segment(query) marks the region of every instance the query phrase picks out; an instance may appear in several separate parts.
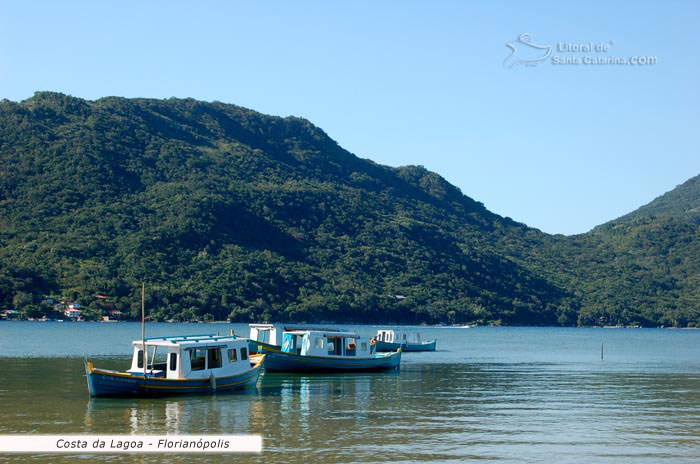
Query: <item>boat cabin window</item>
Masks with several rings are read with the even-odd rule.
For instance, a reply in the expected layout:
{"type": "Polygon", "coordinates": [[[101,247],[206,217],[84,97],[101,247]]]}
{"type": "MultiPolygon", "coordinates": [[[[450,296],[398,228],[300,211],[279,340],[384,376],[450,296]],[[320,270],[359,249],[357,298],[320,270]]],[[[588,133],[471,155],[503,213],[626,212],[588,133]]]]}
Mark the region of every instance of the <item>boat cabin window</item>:
{"type": "Polygon", "coordinates": [[[144,366],[144,359],[143,350],[138,350],[137,355],[137,367],[139,368],[143,368],[144,366]]]}
{"type": "Polygon", "coordinates": [[[177,353],[172,352],[174,353],[170,353],[169,358],[169,370],[174,371],[178,370],[177,369],[177,353]]]}
{"type": "Polygon", "coordinates": [[[194,371],[200,370],[204,370],[206,366],[206,349],[200,348],[202,349],[196,349],[190,350],[191,366],[191,370],[194,371]]]}
{"type": "Polygon", "coordinates": [[[346,339],[346,356],[355,356],[356,354],[356,339],[351,338],[347,338],[349,339],[346,339]]]}
{"type": "Polygon", "coordinates": [[[220,348],[216,347],[217,348],[208,348],[208,368],[211,369],[218,368],[222,367],[222,359],[221,352],[220,348]]]}
{"type": "Polygon", "coordinates": [[[315,341],[315,348],[317,349],[321,349],[321,351],[324,347],[324,339],[322,338],[316,338],[315,341]]]}
{"type": "Polygon", "coordinates": [[[362,342],[361,345],[361,351],[367,351],[367,344],[366,342],[362,342]]]}
{"type": "Polygon", "coordinates": [[[148,368],[153,369],[165,371],[167,367],[167,352],[162,351],[164,350],[158,351],[158,346],[153,346],[150,351],[148,368]]]}
{"type": "Polygon", "coordinates": [[[270,337],[270,330],[268,329],[259,329],[257,340],[258,341],[265,343],[269,343],[270,337]]]}
{"type": "Polygon", "coordinates": [[[342,356],[343,352],[342,353],[343,345],[343,338],[332,338],[334,339],[329,338],[327,343],[328,347],[328,354],[331,355],[342,356]]]}
{"type": "Polygon", "coordinates": [[[405,340],[406,340],[406,334],[402,334],[402,339],[405,340]]]}
{"type": "Polygon", "coordinates": [[[247,348],[242,348],[240,349],[241,353],[241,360],[247,360],[248,358],[247,348]]]}
{"type": "Polygon", "coordinates": [[[294,352],[295,346],[295,341],[296,341],[293,335],[289,334],[284,334],[282,350],[284,352],[294,352]]]}
{"type": "Polygon", "coordinates": [[[300,354],[302,351],[302,342],[305,335],[298,335],[289,333],[285,333],[283,338],[282,351],[287,353],[291,353],[300,354]]]}
{"type": "Polygon", "coordinates": [[[236,362],[237,360],[237,350],[235,349],[229,349],[228,352],[228,358],[229,362],[236,362]]]}

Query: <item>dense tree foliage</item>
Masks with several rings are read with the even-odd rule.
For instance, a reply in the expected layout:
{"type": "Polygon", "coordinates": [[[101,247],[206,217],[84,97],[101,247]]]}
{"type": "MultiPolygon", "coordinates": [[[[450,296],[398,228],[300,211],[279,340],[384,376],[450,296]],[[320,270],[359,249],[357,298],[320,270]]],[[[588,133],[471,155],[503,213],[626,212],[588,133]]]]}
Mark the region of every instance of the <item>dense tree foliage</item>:
{"type": "Polygon", "coordinates": [[[676,217],[683,217],[687,219],[693,219],[700,218],[700,175],[697,175],[677,187],[669,192],[665,193],[648,204],[612,222],[617,222],[628,221],[636,218],[653,216],[676,217]]]}
{"type": "Polygon", "coordinates": [[[691,214],[648,217],[608,224],[580,237],[550,236],[492,213],[435,174],[417,166],[390,168],[351,155],[305,119],[272,117],[232,105],[183,99],[162,100],[110,98],[90,101],[42,91],[24,102],[0,102],[0,309],[18,308],[29,318],[49,312],[45,297],[76,299],[96,318],[104,308],[97,295],[107,296],[111,308],[138,316],[140,281],[148,281],[147,305],[153,318],[178,320],[419,322],[588,325],[599,324],[686,325],[700,323],[698,293],[698,228],[691,214]]]}

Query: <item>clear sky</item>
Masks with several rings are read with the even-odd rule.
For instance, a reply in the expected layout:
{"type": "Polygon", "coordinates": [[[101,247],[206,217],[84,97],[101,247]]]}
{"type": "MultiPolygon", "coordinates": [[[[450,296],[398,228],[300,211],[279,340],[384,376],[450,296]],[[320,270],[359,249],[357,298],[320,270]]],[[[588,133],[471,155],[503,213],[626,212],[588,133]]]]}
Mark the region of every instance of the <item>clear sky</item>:
{"type": "Polygon", "coordinates": [[[354,154],[393,166],[419,164],[438,173],[495,212],[551,233],[577,234],[631,211],[700,172],[697,136],[700,132],[700,3],[693,1],[636,2],[374,1],[128,2],[0,1],[0,98],[21,101],[37,90],[52,90],[90,99],[111,95],[134,97],[189,97],[233,103],[271,114],[304,116],[354,154]],[[555,59],[627,58],[650,57],[651,65],[589,64],[554,64],[555,59]],[[605,51],[562,51],[558,48],[588,43],[609,48],[605,51]]]}

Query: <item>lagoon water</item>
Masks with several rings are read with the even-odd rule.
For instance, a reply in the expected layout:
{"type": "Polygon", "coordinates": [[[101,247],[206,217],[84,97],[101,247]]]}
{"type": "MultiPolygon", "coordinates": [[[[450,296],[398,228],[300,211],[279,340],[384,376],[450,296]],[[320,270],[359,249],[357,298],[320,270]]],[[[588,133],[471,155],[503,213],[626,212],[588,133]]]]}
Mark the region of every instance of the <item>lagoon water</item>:
{"type": "MultiPolygon", "coordinates": [[[[424,335],[438,337],[437,353],[404,353],[400,371],[335,375],[270,373],[262,375],[256,387],[240,393],[149,399],[88,399],[81,357],[88,353],[98,367],[126,368],[131,340],[140,338],[140,324],[0,322],[0,434],[262,434],[262,455],[0,455],[1,462],[324,462],[359,462],[638,463],[697,463],[700,459],[700,331],[652,329],[482,328],[418,328],[424,335]]],[[[246,324],[164,324],[148,323],[148,336],[202,333],[248,333],[246,324]]],[[[366,336],[375,334],[377,326],[344,326],[366,336]]]]}

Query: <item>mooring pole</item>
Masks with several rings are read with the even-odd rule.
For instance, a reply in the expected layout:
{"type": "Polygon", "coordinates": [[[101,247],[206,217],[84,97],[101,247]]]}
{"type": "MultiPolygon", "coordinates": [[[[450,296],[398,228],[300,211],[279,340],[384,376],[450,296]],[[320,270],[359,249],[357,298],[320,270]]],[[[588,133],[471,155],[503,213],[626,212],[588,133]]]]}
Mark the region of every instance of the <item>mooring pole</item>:
{"type": "Polygon", "coordinates": [[[146,282],[142,281],[142,339],[143,359],[144,375],[144,379],[146,378],[147,362],[147,352],[145,342],[145,283],[146,282]]]}

